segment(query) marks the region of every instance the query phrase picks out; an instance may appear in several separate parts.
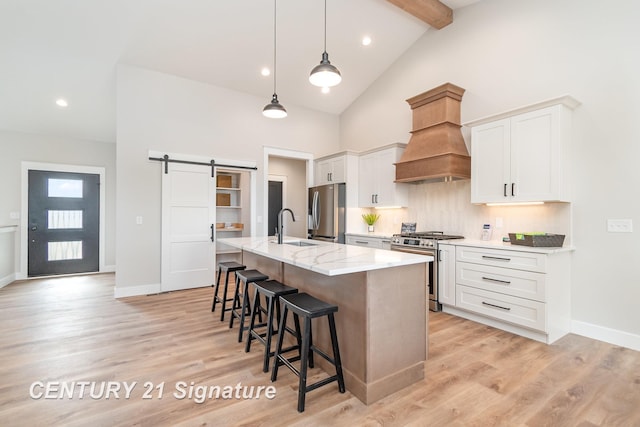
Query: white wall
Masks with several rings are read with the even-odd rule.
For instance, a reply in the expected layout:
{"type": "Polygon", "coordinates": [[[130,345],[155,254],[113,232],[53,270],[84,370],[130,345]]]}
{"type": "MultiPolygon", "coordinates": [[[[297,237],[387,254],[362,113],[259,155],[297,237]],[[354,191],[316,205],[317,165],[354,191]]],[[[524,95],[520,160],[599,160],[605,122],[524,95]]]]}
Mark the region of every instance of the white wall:
{"type": "Polygon", "coordinates": [[[1,288],[15,280],[16,265],[15,256],[16,253],[15,248],[15,234],[16,228],[12,226],[0,226],[0,288],[1,288]]]}
{"type": "MultiPolygon", "coordinates": [[[[106,184],[105,219],[105,266],[112,271],[115,263],[115,187],[116,179],[115,156],[116,148],[115,144],[10,131],[0,130],[0,197],[0,225],[20,225],[21,219],[10,219],[10,212],[17,212],[22,216],[28,212],[21,212],[21,166],[23,161],[70,165],[105,167],[106,184]]],[[[20,241],[21,231],[20,226],[14,236],[16,243],[16,271],[19,276],[26,277],[27,272],[19,272],[20,241]]]]}
{"type": "MultiPolygon", "coordinates": [[[[485,0],[455,12],[453,24],[439,31],[429,31],[419,40],[341,116],[341,149],[362,150],[394,142],[407,142],[411,123],[411,111],[405,99],[449,81],[466,89],[462,102],[462,122],[468,121],[568,93],[582,102],[573,115],[574,204],[547,206],[538,211],[498,210],[459,203],[469,195],[469,184],[450,185],[450,193],[441,189],[444,184],[415,186],[411,193],[411,206],[431,206],[431,215],[423,215],[421,223],[436,219],[434,226],[454,225],[466,233],[476,230],[483,217],[509,216],[508,226],[521,228],[537,217],[535,228],[545,227],[547,231],[567,229],[576,248],[573,258],[572,298],[573,318],[577,322],[640,335],[640,289],[635,259],[640,252],[640,200],[635,187],[640,183],[640,129],[636,123],[640,113],[640,60],[637,43],[640,38],[640,4],[635,1],[598,2],[577,0],[485,0]],[[629,218],[634,220],[637,232],[630,234],[613,234],[606,231],[606,218],[629,218]]],[[[416,218],[421,214],[407,210],[406,216],[416,218]]]]}
{"type": "MultiPolygon", "coordinates": [[[[337,150],[339,145],[338,117],[287,104],[285,92],[278,95],[290,114],[286,119],[278,120],[263,118],[261,110],[270,100],[270,92],[261,98],[172,76],[128,66],[119,66],[117,73],[117,242],[116,259],[117,265],[116,288],[160,284],[161,164],[147,160],[148,150],[204,156],[220,159],[251,161],[257,163],[257,213],[263,212],[265,168],[263,164],[263,147],[267,146],[313,153],[317,155],[337,150]],[[143,216],[143,225],[136,225],[135,216],[143,216]]],[[[263,223],[258,225],[257,235],[263,235],[263,223]]]]}

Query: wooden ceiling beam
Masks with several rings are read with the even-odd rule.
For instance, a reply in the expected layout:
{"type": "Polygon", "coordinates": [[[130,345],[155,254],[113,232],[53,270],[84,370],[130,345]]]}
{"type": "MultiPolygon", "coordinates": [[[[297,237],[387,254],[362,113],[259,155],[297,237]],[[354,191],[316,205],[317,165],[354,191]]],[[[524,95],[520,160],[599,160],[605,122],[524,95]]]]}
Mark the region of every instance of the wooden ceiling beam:
{"type": "Polygon", "coordinates": [[[386,0],[404,10],[410,14],[425,22],[436,29],[440,29],[452,23],[453,21],[453,10],[438,0],[386,0]]]}

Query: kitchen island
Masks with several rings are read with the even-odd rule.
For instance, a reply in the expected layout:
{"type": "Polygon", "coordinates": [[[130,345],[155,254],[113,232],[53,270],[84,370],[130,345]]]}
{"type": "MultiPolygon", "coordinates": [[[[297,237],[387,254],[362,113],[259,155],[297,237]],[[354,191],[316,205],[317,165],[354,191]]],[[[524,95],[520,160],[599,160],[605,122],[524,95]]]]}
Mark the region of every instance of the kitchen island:
{"type": "MultiPolygon", "coordinates": [[[[424,378],[424,362],[427,356],[427,306],[426,275],[428,263],[434,260],[428,256],[310,240],[286,238],[281,245],[266,237],[219,238],[219,242],[242,249],[242,262],[249,268],[257,269],[274,279],[338,306],[336,323],[346,387],[353,394],[366,404],[370,404],[424,378]]],[[[324,349],[330,349],[327,322],[314,323],[314,342],[324,349]]],[[[323,358],[317,358],[318,364],[330,372],[323,358]]]]}

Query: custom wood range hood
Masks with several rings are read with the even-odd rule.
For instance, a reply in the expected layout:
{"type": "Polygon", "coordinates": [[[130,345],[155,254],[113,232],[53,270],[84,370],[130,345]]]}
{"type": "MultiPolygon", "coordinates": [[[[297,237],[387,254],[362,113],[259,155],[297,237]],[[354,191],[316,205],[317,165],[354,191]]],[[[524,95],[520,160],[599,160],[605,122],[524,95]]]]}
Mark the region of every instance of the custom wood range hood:
{"type": "Polygon", "coordinates": [[[450,83],[446,83],[433,89],[406,100],[410,104],[413,114],[413,123],[410,140],[402,156],[396,164],[396,182],[428,182],[470,179],[471,160],[462,135],[460,119],[460,104],[465,90],[450,83]]]}

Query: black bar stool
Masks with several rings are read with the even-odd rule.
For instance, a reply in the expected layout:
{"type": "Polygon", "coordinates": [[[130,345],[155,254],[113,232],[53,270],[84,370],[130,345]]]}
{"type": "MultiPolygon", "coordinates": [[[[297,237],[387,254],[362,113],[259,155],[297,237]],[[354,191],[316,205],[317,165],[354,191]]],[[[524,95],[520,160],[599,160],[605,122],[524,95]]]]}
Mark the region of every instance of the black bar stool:
{"type": "Polygon", "coordinates": [[[295,335],[297,339],[298,345],[282,350],[282,353],[299,348],[300,344],[299,324],[296,332],[285,326],[285,329],[277,329],[279,319],[281,314],[279,297],[285,295],[297,293],[297,289],[283,284],[275,280],[268,280],[254,283],[254,293],[251,318],[245,348],[245,352],[249,352],[253,340],[257,340],[265,346],[263,362],[263,372],[269,372],[269,363],[270,357],[274,354],[271,350],[271,345],[273,334],[277,334],[285,330],[295,335]],[[256,324],[256,318],[262,313],[266,313],[266,320],[262,323],[256,324]],[[266,308],[261,305],[260,299],[260,295],[264,295],[266,308]],[[266,328],[266,332],[260,332],[259,329],[266,328]],[[276,323],[274,328],[274,318],[276,323]]]}
{"type": "Polygon", "coordinates": [[[235,272],[245,270],[247,266],[234,262],[219,262],[218,267],[217,278],[214,291],[214,295],[211,312],[215,312],[217,302],[222,304],[221,321],[224,321],[224,316],[226,311],[231,311],[232,308],[226,308],[226,302],[234,300],[231,298],[227,298],[229,279],[230,272],[235,272]],[[222,272],[226,272],[222,299],[218,296],[220,281],[222,272]]]}
{"type": "Polygon", "coordinates": [[[287,359],[282,353],[283,333],[279,333],[274,358],[274,364],[270,381],[276,381],[279,366],[284,365],[294,372],[299,378],[298,405],[298,412],[304,411],[306,393],[337,380],[340,393],[345,393],[345,388],[334,318],[334,313],[338,311],[338,307],[320,300],[306,293],[296,293],[282,296],[280,300],[283,305],[283,309],[279,325],[279,330],[284,330],[289,309],[293,312],[295,322],[301,315],[304,319],[304,332],[298,358],[287,359]],[[333,358],[329,357],[326,353],[314,346],[312,339],[311,319],[327,315],[329,324],[333,354],[333,358]],[[306,385],[307,377],[307,366],[313,367],[313,356],[314,351],[335,366],[336,374],[310,385],[306,385]],[[291,362],[299,358],[301,362],[299,372],[291,362]]]}
{"type": "Polygon", "coordinates": [[[242,342],[243,333],[247,328],[245,325],[245,317],[251,315],[251,308],[248,293],[248,287],[249,283],[267,280],[269,277],[257,270],[253,269],[249,270],[236,271],[236,286],[232,306],[229,328],[233,328],[234,319],[238,317],[240,325],[239,329],[238,342],[242,342]]]}

